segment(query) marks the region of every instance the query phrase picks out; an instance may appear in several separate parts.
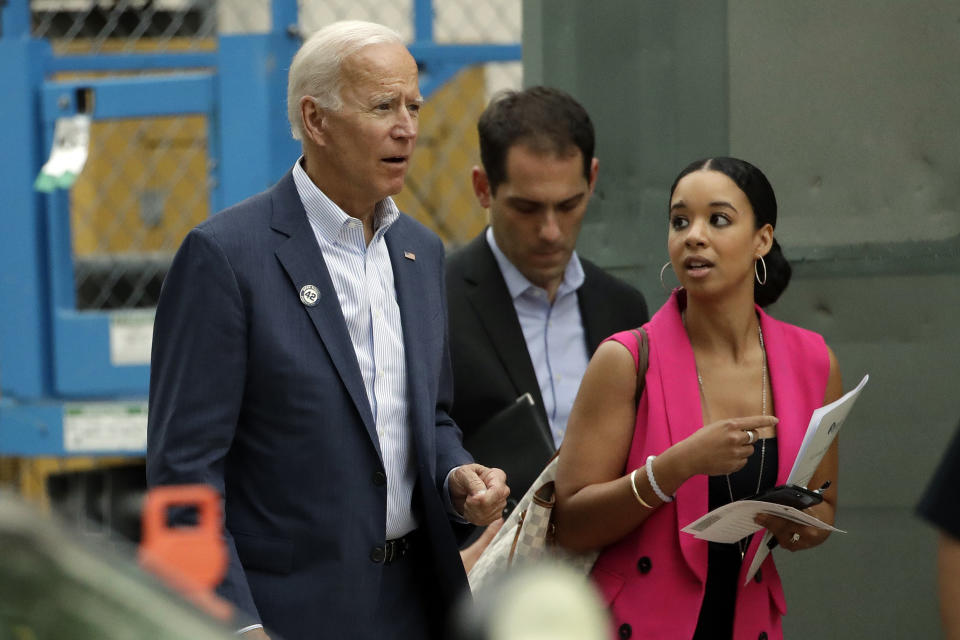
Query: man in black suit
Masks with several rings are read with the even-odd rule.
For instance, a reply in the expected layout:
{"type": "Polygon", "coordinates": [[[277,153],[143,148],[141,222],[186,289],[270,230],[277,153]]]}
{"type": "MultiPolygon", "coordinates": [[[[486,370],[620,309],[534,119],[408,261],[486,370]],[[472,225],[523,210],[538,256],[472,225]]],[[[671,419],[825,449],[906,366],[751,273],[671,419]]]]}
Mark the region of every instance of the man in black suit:
{"type": "MultiPolygon", "coordinates": [[[[587,205],[596,185],[598,161],[594,156],[594,130],[587,112],[570,95],[555,89],[536,87],[517,92],[507,92],[495,98],[482,114],[478,126],[482,167],[473,167],[473,188],[481,205],[489,210],[490,227],[447,260],[447,287],[455,390],[452,416],[465,435],[465,446],[489,419],[529,391],[549,440],[559,447],[576,392],[590,356],[603,339],[615,332],[639,326],[649,318],[643,294],[576,254],[575,246],[587,205]]],[[[526,489],[511,482],[515,499],[526,489]]],[[[533,466],[545,462],[531,455],[533,466]]]]}

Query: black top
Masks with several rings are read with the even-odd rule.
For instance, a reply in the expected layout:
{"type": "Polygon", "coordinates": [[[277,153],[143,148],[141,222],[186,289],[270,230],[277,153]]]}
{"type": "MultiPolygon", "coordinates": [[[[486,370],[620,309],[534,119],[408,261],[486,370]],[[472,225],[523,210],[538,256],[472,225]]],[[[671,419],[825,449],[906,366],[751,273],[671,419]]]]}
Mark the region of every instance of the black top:
{"type": "MultiPolygon", "coordinates": [[[[707,580],[704,597],[695,634],[694,640],[718,640],[732,637],[738,578],[742,562],[742,552],[747,549],[752,538],[748,537],[736,544],[709,543],[707,580]]],[[[710,477],[708,487],[709,510],[731,503],[731,489],[734,500],[746,498],[775,486],[778,466],[777,438],[770,438],[754,443],[754,451],[744,468],[729,476],[729,487],[725,475],[710,477]]]]}
{"type": "Polygon", "coordinates": [[[960,484],[960,426],[957,431],[947,451],[929,484],[918,506],[918,513],[924,518],[946,533],[960,540],[960,503],[957,499],[956,491],[960,484]]]}

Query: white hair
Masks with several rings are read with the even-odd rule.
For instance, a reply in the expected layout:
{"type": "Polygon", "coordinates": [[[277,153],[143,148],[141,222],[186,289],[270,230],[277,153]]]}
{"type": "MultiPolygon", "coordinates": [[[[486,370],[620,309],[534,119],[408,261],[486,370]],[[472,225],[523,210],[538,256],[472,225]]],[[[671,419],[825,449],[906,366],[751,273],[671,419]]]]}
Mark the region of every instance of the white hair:
{"type": "Polygon", "coordinates": [[[300,103],[303,96],[311,96],[316,99],[319,107],[336,111],[342,108],[342,65],[344,60],[366,46],[384,43],[404,44],[398,33],[387,27],[375,23],[351,20],[335,22],[318,31],[305,41],[292,60],[288,77],[287,108],[293,139],[303,140],[304,134],[300,103]]]}

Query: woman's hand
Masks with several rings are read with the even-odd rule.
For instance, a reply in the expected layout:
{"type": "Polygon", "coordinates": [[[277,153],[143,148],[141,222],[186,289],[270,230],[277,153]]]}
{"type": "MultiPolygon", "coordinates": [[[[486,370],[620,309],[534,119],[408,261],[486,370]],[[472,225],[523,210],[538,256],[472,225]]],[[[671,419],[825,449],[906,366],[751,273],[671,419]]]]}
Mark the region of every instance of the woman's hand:
{"type": "MultiPolygon", "coordinates": [[[[839,438],[835,438],[808,484],[807,487],[820,487],[830,482],[830,490],[823,494],[823,501],[805,510],[809,514],[828,524],[833,525],[835,516],[838,493],[838,482],[839,438]]],[[[755,522],[770,531],[776,538],[780,546],[791,551],[796,551],[811,548],[823,543],[829,535],[829,531],[799,524],[775,516],[765,515],[758,515],[755,522]]],[[[830,367],[828,381],[823,404],[828,404],[842,396],[842,383],[838,363],[832,351],[828,349],[830,367]]]]}
{"type": "MultiPolygon", "coordinates": [[[[772,533],[780,546],[792,552],[814,547],[823,543],[829,535],[830,531],[811,526],[801,525],[790,520],[766,514],[761,514],[756,517],[755,522],[764,527],[772,533]]],[[[833,519],[833,506],[820,503],[805,510],[805,512],[825,522],[832,523],[833,519]]]]}
{"type": "Polygon", "coordinates": [[[774,426],[779,420],[773,416],[750,416],[722,420],[706,425],[677,445],[680,460],[685,467],[685,477],[691,477],[696,474],[713,475],[722,475],[735,472],[743,468],[754,450],[753,443],[757,441],[757,430],[774,426]]]}

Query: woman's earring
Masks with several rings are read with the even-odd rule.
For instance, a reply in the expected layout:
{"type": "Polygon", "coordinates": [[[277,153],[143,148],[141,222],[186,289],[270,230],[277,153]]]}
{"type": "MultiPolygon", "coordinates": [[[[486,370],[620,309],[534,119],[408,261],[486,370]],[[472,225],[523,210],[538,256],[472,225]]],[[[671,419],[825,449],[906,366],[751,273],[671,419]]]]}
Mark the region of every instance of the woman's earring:
{"type": "Polygon", "coordinates": [[[664,278],[664,274],[667,268],[671,266],[671,262],[668,260],[662,267],[660,271],[660,281],[663,288],[667,293],[671,293],[672,290],[666,285],[664,278]]]}
{"type": "Polygon", "coordinates": [[[757,283],[761,286],[765,285],[767,278],[767,270],[763,256],[759,256],[755,261],[755,275],[757,283]],[[763,268],[763,278],[761,279],[758,268],[758,262],[763,268]]]}

